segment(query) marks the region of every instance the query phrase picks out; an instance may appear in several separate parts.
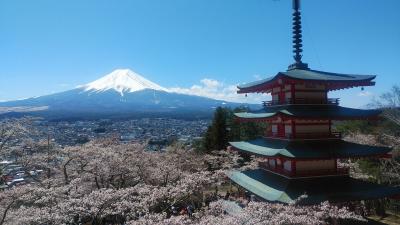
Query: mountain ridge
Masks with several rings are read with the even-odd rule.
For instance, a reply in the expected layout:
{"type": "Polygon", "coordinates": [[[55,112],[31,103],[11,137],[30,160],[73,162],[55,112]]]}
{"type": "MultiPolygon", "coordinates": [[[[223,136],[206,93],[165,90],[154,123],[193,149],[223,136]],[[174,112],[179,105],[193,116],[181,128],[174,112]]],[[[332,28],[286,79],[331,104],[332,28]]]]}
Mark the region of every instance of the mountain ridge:
{"type": "Polygon", "coordinates": [[[236,103],[213,99],[201,96],[184,94],[173,92],[157,84],[150,81],[138,74],[127,69],[116,70],[111,73],[85,85],[82,85],[77,88],[54,94],[14,101],[0,102],[0,107],[7,107],[6,112],[11,112],[10,107],[18,107],[18,113],[28,113],[43,116],[52,115],[53,117],[59,115],[65,116],[88,115],[98,116],[105,115],[119,115],[123,116],[136,114],[137,115],[156,114],[161,116],[164,115],[184,114],[184,112],[189,112],[195,115],[197,113],[211,115],[215,108],[220,106],[227,107],[249,106],[248,104],[236,103]],[[35,109],[35,112],[21,112],[21,107],[25,107],[28,109],[35,109]]]}

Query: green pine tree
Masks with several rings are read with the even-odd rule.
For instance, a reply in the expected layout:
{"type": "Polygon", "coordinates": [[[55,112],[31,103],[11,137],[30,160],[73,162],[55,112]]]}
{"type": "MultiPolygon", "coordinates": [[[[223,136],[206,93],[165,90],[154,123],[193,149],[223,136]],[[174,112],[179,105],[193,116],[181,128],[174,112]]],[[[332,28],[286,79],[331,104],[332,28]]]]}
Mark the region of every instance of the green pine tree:
{"type": "Polygon", "coordinates": [[[215,112],[211,130],[211,133],[213,137],[213,147],[217,150],[221,150],[226,148],[228,143],[228,137],[227,122],[228,110],[221,107],[218,107],[215,112]]]}
{"type": "Polygon", "coordinates": [[[264,123],[251,122],[241,123],[235,118],[234,113],[239,112],[244,112],[249,110],[244,107],[240,107],[233,110],[226,108],[219,107],[215,110],[213,119],[211,124],[204,135],[201,146],[200,144],[197,150],[200,152],[208,153],[214,150],[220,150],[225,149],[228,145],[228,141],[240,141],[253,139],[263,135],[266,128],[266,124],[264,123]]]}

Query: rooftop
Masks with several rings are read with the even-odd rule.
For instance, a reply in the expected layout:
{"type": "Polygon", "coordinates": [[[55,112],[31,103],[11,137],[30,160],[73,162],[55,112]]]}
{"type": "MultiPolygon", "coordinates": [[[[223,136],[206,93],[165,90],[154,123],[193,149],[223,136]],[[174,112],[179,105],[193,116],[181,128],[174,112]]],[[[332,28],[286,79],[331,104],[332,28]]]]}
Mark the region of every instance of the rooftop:
{"type": "Polygon", "coordinates": [[[281,115],[285,117],[290,117],[306,119],[330,119],[337,120],[360,119],[367,119],[372,118],[377,116],[382,112],[379,110],[368,110],[348,108],[335,105],[281,105],[279,106],[272,106],[266,107],[261,110],[251,112],[235,113],[235,116],[242,119],[267,119],[269,118],[274,119],[277,115],[281,115]]]}
{"type": "Polygon", "coordinates": [[[326,83],[328,90],[334,90],[344,88],[354,87],[359,86],[370,86],[376,84],[372,81],[377,75],[369,75],[347,74],[334,73],[308,69],[293,69],[283,72],[279,72],[275,76],[261,80],[244,84],[238,86],[239,90],[238,93],[261,92],[267,89],[281,78],[296,81],[306,81],[309,83],[313,82],[318,83],[326,83]]]}
{"type": "Polygon", "coordinates": [[[295,141],[265,138],[259,138],[254,140],[237,142],[230,142],[231,146],[240,151],[261,156],[281,156],[290,158],[305,159],[337,158],[369,157],[370,156],[386,156],[391,150],[391,148],[378,146],[371,146],[358,144],[338,139],[318,140],[297,140],[295,141]]]}
{"type": "Polygon", "coordinates": [[[354,179],[346,176],[338,177],[328,177],[310,178],[291,180],[260,169],[242,172],[234,171],[227,174],[232,181],[261,198],[268,201],[286,203],[294,203],[301,195],[307,194],[306,198],[301,200],[300,203],[305,204],[317,204],[325,201],[338,202],[343,201],[360,200],[373,199],[396,196],[400,194],[400,188],[396,187],[388,187],[354,179]]]}

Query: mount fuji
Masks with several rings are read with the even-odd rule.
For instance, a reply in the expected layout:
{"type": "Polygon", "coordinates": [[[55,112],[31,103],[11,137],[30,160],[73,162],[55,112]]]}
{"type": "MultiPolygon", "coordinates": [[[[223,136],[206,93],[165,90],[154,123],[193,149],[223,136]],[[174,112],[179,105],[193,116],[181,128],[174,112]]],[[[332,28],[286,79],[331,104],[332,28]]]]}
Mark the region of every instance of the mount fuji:
{"type": "Polygon", "coordinates": [[[217,106],[234,107],[242,106],[245,104],[227,102],[199,96],[175,93],[170,90],[148,80],[136,73],[128,69],[118,69],[99,79],[71,90],[44,96],[0,103],[0,114],[3,110],[3,116],[11,114],[35,115],[58,119],[76,118],[80,119],[103,118],[114,117],[112,118],[129,117],[149,117],[153,116],[162,117],[183,117],[190,118],[209,117],[217,106]]]}
{"type": "Polygon", "coordinates": [[[152,82],[148,80],[136,73],[128,69],[118,69],[107,75],[93,82],[87,84],[82,87],[86,91],[102,92],[112,90],[119,92],[123,97],[123,94],[127,92],[129,93],[143,90],[148,89],[159,91],[163,91],[168,92],[168,89],[162,87],[157,84],[152,82]]]}

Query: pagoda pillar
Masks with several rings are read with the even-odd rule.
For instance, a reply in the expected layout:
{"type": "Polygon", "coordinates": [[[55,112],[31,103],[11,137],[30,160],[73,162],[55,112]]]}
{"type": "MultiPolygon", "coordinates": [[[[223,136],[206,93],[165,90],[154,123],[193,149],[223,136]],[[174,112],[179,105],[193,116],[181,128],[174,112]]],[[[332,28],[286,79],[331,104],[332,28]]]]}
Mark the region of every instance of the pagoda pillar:
{"type": "Polygon", "coordinates": [[[331,126],[332,128],[332,120],[329,120],[329,135],[333,134],[332,133],[331,126]]]}
{"type": "Polygon", "coordinates": [[[295,138],[296,138],[296,125],[294,120],[291,120],[292,132],[292,137],[295,138]]]}
{"type": "Polygon", "coordinates": [[[325,102],[328,103],[328,92],[326,86],[325,87],[325,102]]]}
{"type": "Polygon", "coordinates": [[[296,98],[295,93],[295,84],[293,83],[291,83],[291,103],[295,103],[295,96],[296,98]]]}
{"type": "Polygon", "coordinates": [[[339,159],[335,158],[335,169],[337,173],[338,171],[337,162],[338,160],[339,159]]]}
{"type": "Polygon", "coordinates": [[[292,160],[291,163],[291,174],[294,175],[296,174],[296,160],[292,160]]]}

